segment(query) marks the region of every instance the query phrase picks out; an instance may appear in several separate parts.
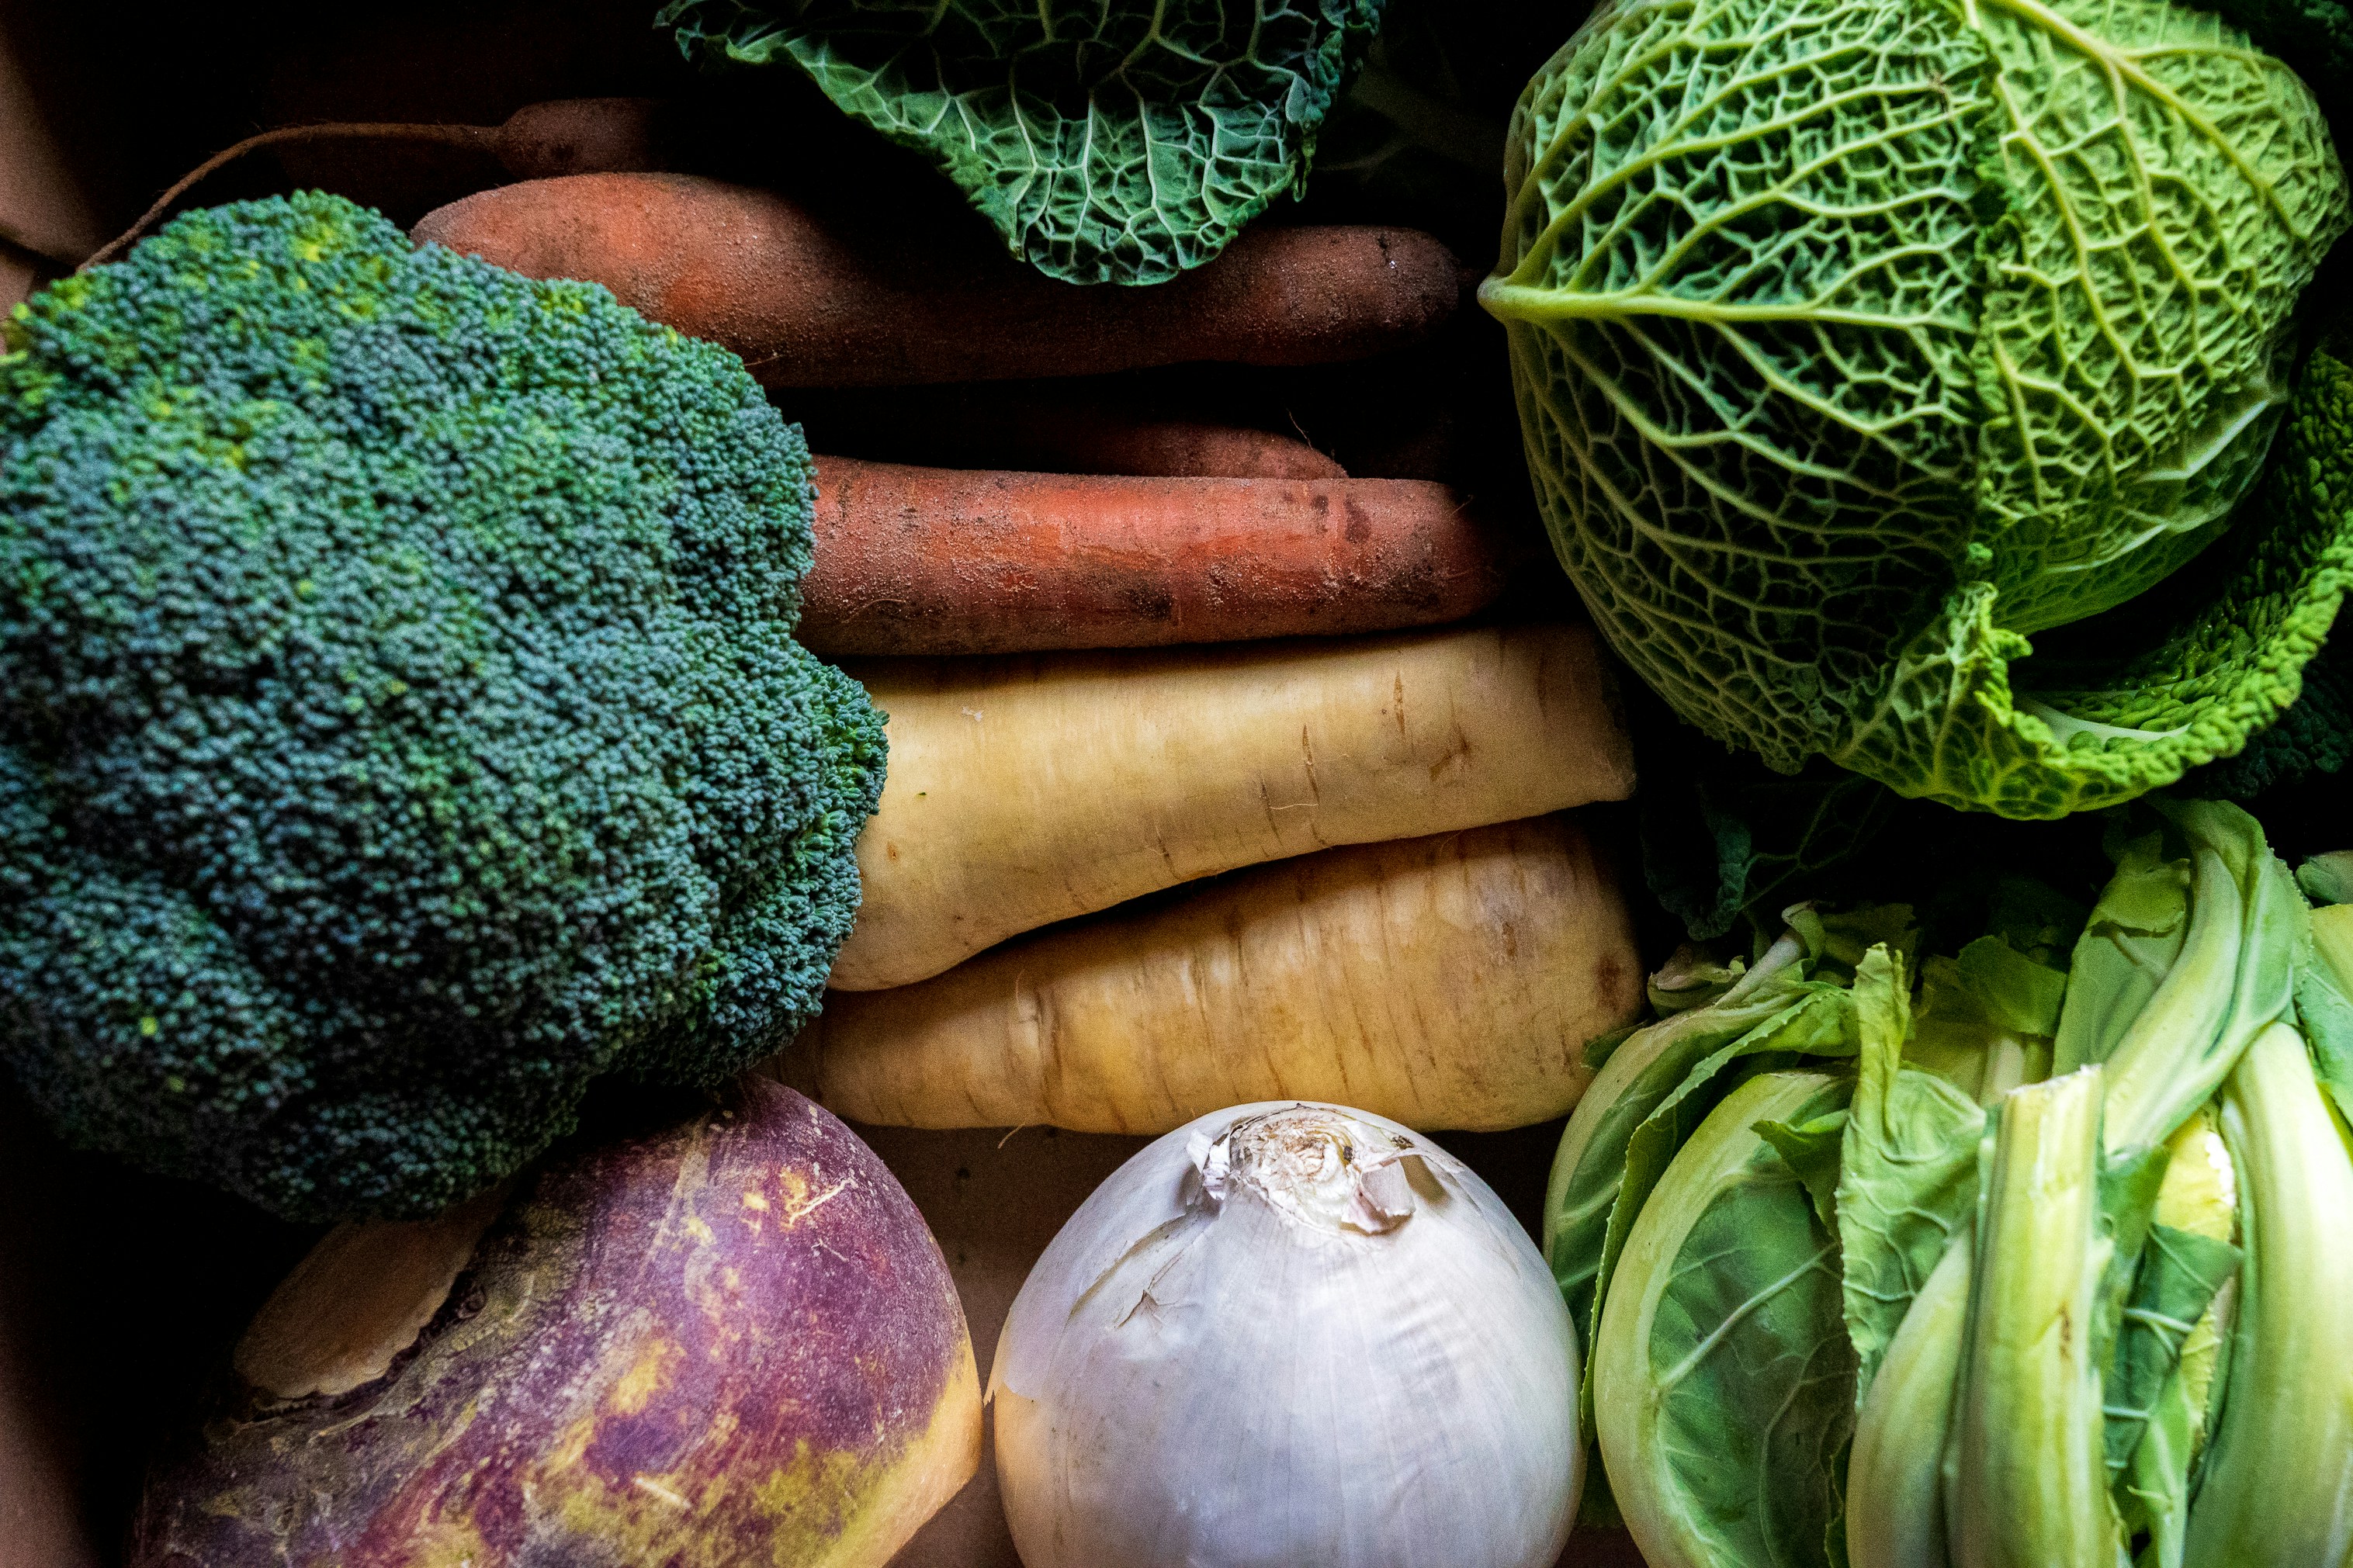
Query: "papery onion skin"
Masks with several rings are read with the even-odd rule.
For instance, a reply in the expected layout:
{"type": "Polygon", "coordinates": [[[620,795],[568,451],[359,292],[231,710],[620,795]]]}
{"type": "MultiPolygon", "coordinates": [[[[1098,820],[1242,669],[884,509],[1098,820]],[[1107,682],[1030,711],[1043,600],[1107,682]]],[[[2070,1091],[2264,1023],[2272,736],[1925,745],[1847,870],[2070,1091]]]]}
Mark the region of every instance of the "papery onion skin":
{"type": "Polygon", "coordinates": [[[997,1460],[1008,1521],[1027,1568],[1551,1568],[1566,1542],[1583,1473],[1575,1408],[1579,1353],[1566,1307],[1535,1246],[1502,1202],[1462,1163],[1394,1121],[1335,1106],[1272,1100],[1213,1112],[1156,1140],[1098,1187],[1047,1249],[1016,1299],[998,1345],[992,1382],[997,1460]],[[1279,1203],[1246,1167],[1250,1149],[1327,1163],[1333,1180],[1279,1203]]]}

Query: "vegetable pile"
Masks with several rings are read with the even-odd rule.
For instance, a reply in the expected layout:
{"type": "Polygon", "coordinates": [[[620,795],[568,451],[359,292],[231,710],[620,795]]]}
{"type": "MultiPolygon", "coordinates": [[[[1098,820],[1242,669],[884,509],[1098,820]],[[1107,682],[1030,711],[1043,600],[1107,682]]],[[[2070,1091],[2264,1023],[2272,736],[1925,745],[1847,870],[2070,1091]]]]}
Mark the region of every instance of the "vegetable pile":
{"type": "MultiPolygon", "coordinates": [[[[370,63],[414,53],[449,101],[346,80],[314,96],[216,154],[0,323],[0,1068],[30,1120],[271,1228],[266,1263],[188,1321],[246,1332],[169,1369],[117,1301],[71,1364],[113,1366],[51,1414],[15,1385],[94,1296],[179,1300],[55,1258],[140,1204],[49,1211],[90,1163],[26,1131],[0,1197],[0,1482],[58,1542],[116,1494],[137,1568],[664,1563],[1561,1568],[1638,1551],[1652,1568],[2344,1568],[2353,1554],[2353,870],[2334,773],[2353,760],[2353,640],[2328,641],[2353,576],[2353,316],[2337,298],[2353,200],[2334,134],[2353,25],[2317,0],[1598,0],[1582,23],[1504,0],[1097,1],[624,0],[637,63],[596,5],[551,30],[491,5],[348,23],[370,63]],[[75,1467],[99,1435],[148,1469],[93,1488],[75,1467]]],[[[327,80],[271,45],[255,79],[327,80]]]]}
{"type": "MultiPolygon", "coordinates": [[[[1546,1211],[1546,1255],[1591,1343],[1584,1399],[1615,1501],[1651,1564],[2036,1564],[2335,1563],[2353,1549],[2353,1334],[2333,1293],[2353,1263],[2342,1224],[2353,1203],[2350,904],[2312,909],[2252,817],[2230,805],[2170,802],[2116,849],[2116,873],[2090,910],[2022,879],[1999,885],[1980,933],[1950,955],[1924,957],[1902,906],[1829,920],[1805,906],[1754,965],[1687,966],[1653,984],[1669,1015],[1616,1044],[1563,1138],[1546,1211]]],[[[2306,885],[2333,899],[2324,866],[2306,885]]]]}

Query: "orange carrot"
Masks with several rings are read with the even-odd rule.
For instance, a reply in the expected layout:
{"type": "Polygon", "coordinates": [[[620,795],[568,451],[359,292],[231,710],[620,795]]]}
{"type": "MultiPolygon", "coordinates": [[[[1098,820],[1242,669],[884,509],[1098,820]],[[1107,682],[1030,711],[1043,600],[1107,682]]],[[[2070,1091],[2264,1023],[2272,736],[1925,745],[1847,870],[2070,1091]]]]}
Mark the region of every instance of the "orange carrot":
{"type": "Polygon", "coordinates": [[[1458,619],[1494,599],[1505,581],[1498,541],[1446,487],[1424,481],[1127,478],[940,469],[819,458],[814,565],[805,581],[801,639],[818,652],[843,655],[979,653],[1152,646],[1397,629],[1458,619]]]}
{"type": "Polygon", "coordinates": [[[1003,444],[1023,459],[1022,467],[1062,472],[1144,477],[1206,477],[1303,480],[1347,479],[1347,472],[1337,461],[1297,438],[1258,429],[1173,419],[1134,420],[1104,412],[1074,409],[1050,422],[1008,434],[1003,444]]]}
{"type": "Polygon", "coordinates": [[[593,279],[651,319],[735,349],[766,385],[875,385],[1081,374],[1197,360],[1293,366],[1360,358],[1419,340],[1453,310],[1461,289],[1455,259],[1437,240],[1413,230],[1352,226],[1251,227],[1212,263],[1155,288],[1079,287],[1048,279],[1001,253],[965,252],[950,235],[830,232],[797,204],[779,195],[679,174],[603,174],[528,182],[478,193],[426,216],[413,236],[535,276],[593,279]]]}
{"type": "Polygon", "coordinates": [[[1350,477],[1339,459],[1312,447],[1276,406],[1216,407],[1212,423],[1201,419],[1203,395],[1135,384],[1141,377],[1115,376],[874,388],[804,389],[777,395],[785,417],[803,423],[813,448],[846,457],[942,468],[1126,476],[1335,479],[1350,477]],[[1271,420],[1266,429],[1240,420],[1271,420]]]}

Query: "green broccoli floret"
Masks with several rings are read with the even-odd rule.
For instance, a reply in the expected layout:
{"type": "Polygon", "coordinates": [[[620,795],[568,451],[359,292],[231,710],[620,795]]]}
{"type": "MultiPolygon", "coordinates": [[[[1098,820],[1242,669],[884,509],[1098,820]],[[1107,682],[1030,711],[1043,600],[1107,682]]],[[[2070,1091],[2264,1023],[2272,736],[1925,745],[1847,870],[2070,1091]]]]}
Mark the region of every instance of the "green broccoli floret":
{"type": "Polygon", "coordinates": [[[645,321],[592,284],[534,281],[406,237],[380,215],[313,193],[185,215],[119,263],[58,282],[14,314],[0,355],[0,1058],[71,1141],[227,1187],[290,1217],[420,1215],[495,1181],[568,1130],[587,1083],[604,1073],[692,1083],[728,1075],[781,1043],[813,1015],[860,897],[852,840],[878,801],[884,753],[881,720],[859,687],[794,642],[814,489],[809,455],[732,353],[645,321]]]}

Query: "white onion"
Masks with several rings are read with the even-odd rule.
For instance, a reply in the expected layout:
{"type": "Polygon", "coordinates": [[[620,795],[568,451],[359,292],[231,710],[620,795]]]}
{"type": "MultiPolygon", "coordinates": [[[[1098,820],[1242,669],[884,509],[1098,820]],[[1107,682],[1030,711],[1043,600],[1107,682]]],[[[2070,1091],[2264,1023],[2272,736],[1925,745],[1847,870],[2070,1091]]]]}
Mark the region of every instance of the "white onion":
{"type": "Polygon", "coordinates": [[[1327,1105],[1264,1101],[1212,1113],[1161,1138],[1122,1166],[1077,1211],[1029,1273],[1004,1326],[992,1376],[997,1460],[1008,1524],[1027,1568],[1550,1568],[1566,1542],[1582,1475],[1576,1421],[1578,1358],[1573,1326],[1547,1267],[1507,1208],[1474,1173],[1430,1142],[1383,1118],[1327,1105]]]}

